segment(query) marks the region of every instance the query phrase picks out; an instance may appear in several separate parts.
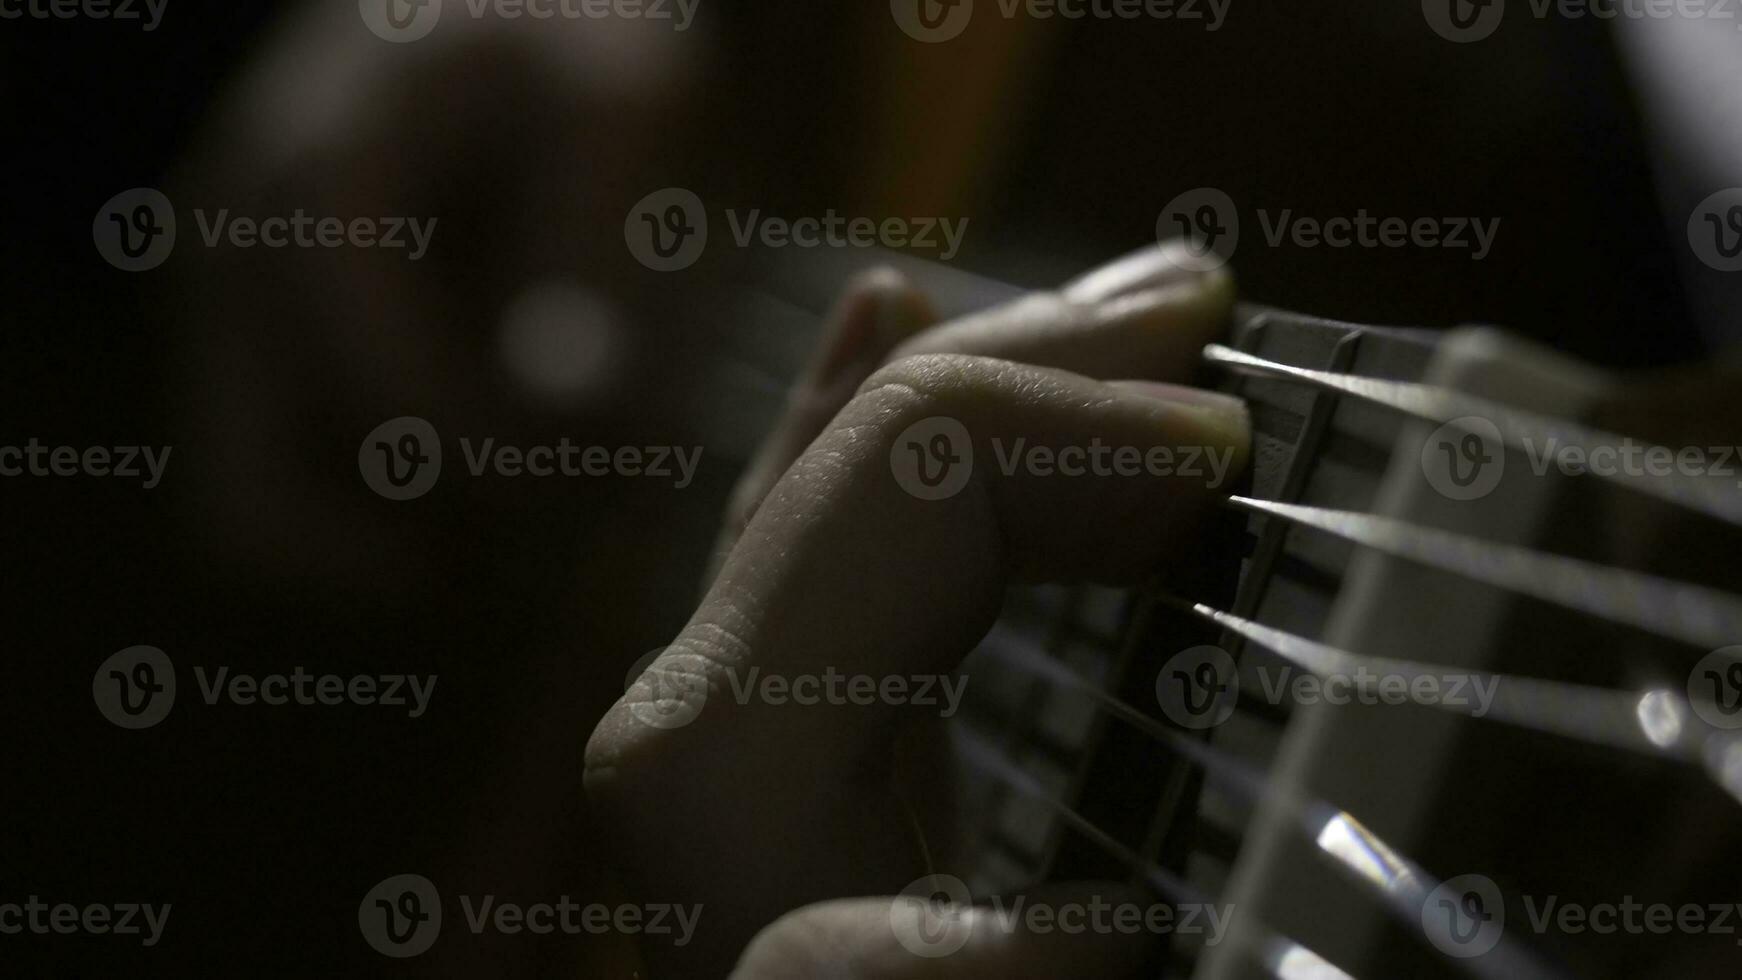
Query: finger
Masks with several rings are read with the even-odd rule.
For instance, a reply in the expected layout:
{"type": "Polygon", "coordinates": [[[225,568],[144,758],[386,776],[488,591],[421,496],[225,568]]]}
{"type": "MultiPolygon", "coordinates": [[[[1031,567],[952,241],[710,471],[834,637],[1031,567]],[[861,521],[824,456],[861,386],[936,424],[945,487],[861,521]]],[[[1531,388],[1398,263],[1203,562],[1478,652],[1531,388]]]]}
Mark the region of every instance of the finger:
{"type": "Polygon", "coordinates": [[[990,627],[1011,579],[1126,581],[1175,553],[1211,496],[1243,467],[1249,438],[1243,409],[1231,398],[1163,386],[1110,384],[1059,371],[970,356],[910,358],[879,371],[775,487],[687,629],[600,723],[587,748],[587,790],[624,836],[644,886],[665,895],[677,889],[715,910],[712,957],[734,955],[754,929],[804,902],[898,888],[917,871],[910,816],[888,791],[889,746],[900,709],[892,696],[806,708],[769,698],[759,678],[920,678],[945,676],[990,627]],[[951,418],[961,425],[960,464],[949,479],[956,493],[922,500],[899,466],[918,423],[951,418]],[[1196,466],[1064,476],[1035,462],[1093,445],[1121,459],[1195,456],[1196,466]],[[649,710],[674,707],[686,715],[679,726],[650,724],[649,710]],[[747,847],[757,839],[780,841],[777,857],[747,847]],[[654,682],[683,682],[660,702],[654,682]]]}
{"type": "Polygon", "coordinates": [[[1183,381],[1190,377],[1204,344],[1216,338],[1224,326],[1234,298],[1233,280],[1224,269],[1187,273],[1184,279],[1087,302],[1059,293],[1035,293],[1002,307],[956,320],[919,335],[897,348],[894,357],[939,353],[971,354],[1063,369],[1095,378],[1131,377],[1183,381]]]}
{"type": "Polygon", "coordinates": [[[1201,262],[1185,239],[1175,239],[1170,241],[1141,248],[1084,274],[1066,284],[1060,291],[1065,298],[1077,303],[1091,303],[1189,281],[1203,274],[1197,267],[1201,262]]]}
{"type": "Polygon", "coordinates": [[[1068,975],[1114,979],[1136,975],[1158,936],[1146,927],[1160,919],[1151,910],[1157,907],[1137,891],[1115,884],[1051,885],[1018,898],[1003,899],[995,906],[941,907],[902,897],[844,899],[814,904],[789,913],[756,935],[740,959],[730,980],[936,980],[1050,980],[1068,975]]]}
{"type": "Polygon", "coordinates": [[[934,353],[970,354],[1068,370],[1096,378],[1128,377],[1183,381],[1189,378],[1201,347],[1219,334],[1233,301],[1233,281],[1225,271],[1204,272],[1189,268],[1190,252],[1182,241],[1138,250],[1067,284],[1061,291],[1031,294],[1010,303],[921,331],[933,319],[928,303],[893,270],[881,270],[861,280],[842,303],[819,361],[795,389],[792,406],[735,489],[716,549],[717,566],[777,480],[848,399],[853,389],[887,359],[934,353]],[[883,344],[859,339],[868,333],[883,344]]]}
{"type": "Polygon", "coordinates": [[[928,299],[898,270],[883,266],[866,272],[852,280],[826,321],[821,344],[789,394],[786,411],[751,460],[733,492],[716,547],[716,564],[723,559],[773,484],[850,399],[861,383],[886,361],[891,351],[902,341],[936,322],[937,316],[928,299]]]}
{"type": "Polygon", "coordinates": [[[1199,349],[1217,333],[1233,300],[1233,281],[1225,270],[1206,272],[1192,267],[1190,250],[1182,240],[1143,248],[1083,275],[1057,291],[1029,295],[1004,306],[952,321],[914,337],[895,351],[895,357],[926,353],[964,353],[1055,367],[1098,378],[1127,377],[1185,380],[1196,362],[1199,349]]]}

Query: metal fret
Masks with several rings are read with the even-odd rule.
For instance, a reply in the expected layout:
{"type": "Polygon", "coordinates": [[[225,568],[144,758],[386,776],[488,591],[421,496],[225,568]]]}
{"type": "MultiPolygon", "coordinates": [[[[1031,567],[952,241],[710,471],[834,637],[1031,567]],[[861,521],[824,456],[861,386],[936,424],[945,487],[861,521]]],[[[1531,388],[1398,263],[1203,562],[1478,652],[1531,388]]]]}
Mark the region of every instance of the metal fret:
{"type": "MultiPolygon", "coordinates": [[[[1560,447],[1580,449],[1588,460],[1593,450],[1614,450],[1625,445],[1637,445],[1642,454],[1662,452],[1674,459],[1680,455],[1664,447],[1517,409],[1494,401],[1422,383],[1372,378],[1307,369],[1261,358],[1218,344],[1205,347],[1205,360],[1236,370],[1298,381],[1388,407],[1411,416],[1443,424],[1474,417],[1493,423],[1505,445],[1517,449],[1560,447]]],[[[1694,510],[1733,525],[1742,525],[1742,495],[1736,481],[1697,476],[1673,468],[1661,473],[1623,467],[1588,469],[1589,474],[1653,497],[1694,510]]],[[[1710,469],[1700,449],[1689,447],[1681,451],[1699,453],[1701,472],[1710,469]]]]}
{"type": "Polygon", "coordinates": [[[1742,598],[1694,584],[1493,542],[1380,516],[1235,496],[1226,499],[1235,508],[1271,515],[1396,556],[1612,622],[1621,623],[1705,649],[1723,648],[1742,640],[1742,598]]]}

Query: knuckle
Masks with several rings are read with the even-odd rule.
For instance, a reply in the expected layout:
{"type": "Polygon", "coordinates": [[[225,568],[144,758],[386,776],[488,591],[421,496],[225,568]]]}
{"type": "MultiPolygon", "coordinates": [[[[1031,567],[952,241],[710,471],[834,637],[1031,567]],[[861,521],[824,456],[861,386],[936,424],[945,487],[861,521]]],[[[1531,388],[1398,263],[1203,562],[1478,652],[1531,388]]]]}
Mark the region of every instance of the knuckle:
{"type": "Polygon", "coordinates": [[[812,447],[807,456],[852,457],[863,451],[874,457],[911,424],[937,415],[965,420],[978,414],[990,395],[999,362],[969,355],[932,353],[905,357],[881,368],[868,379],[812,447]]]}
{"type": "Polygon", "coordinates": [[[715,682],[721,664],[743,657],[743,645],[727,629],[692,623],[648,668],[659,673],[656,685],[633,684],[596,725],[588,740],[583,759],[583,781],[589,796],[597,801],[634,808],[651,800],[669,799],[688,782],[688,774],[707,764],[708,739],[694,737],[688,722],[668,727],[648,723],[641,710],[659,698],[666,713],[693,710],[692,721],[708,716],[708,702],[720,693],[715,682]]]}
{"type": "Polygon", "coordinates": [[[993,373],[988,360],[970,355],[947,353],[921,353],[902,357],[877,370],[862,386],[849,408],[860,406],[878,409],[941,408],[965,404],[986,385],[993,373]]]}

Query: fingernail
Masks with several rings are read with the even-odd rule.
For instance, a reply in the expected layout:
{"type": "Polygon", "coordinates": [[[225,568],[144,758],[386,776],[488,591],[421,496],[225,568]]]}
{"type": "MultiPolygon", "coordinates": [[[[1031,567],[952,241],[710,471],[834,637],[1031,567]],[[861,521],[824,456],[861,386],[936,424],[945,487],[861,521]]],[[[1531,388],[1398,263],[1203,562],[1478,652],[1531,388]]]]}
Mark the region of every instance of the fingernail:
{"type": "Polygon", "coordinates": [[[1064,287],[1062,293],[1072,301],[1088,303],[1100,302],[1130,293],[1189,282],[1206,275],[1190,267],[1191,254],[1184,241],[1171,241],[1141,249],[1085,274],[1064,287]]]}
{"type": "Polygon", "coordinates": [[[1163,308],[1192,313],[1219,320],[1233,307],[1236,289],[1232,275],[1224,268],[1196,274],[1191,278],[1180,282],[1118,295],[1093,305],[1099,318],[1111,320],[1132,316],[1141,316],[1163,308]]]}

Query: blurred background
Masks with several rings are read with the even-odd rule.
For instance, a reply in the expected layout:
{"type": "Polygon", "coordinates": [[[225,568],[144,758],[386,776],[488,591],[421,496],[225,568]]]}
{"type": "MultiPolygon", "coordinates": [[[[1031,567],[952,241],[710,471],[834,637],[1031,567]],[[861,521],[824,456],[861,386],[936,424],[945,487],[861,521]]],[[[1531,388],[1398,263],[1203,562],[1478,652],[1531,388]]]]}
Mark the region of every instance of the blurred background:
{"type": "MultiPolygon", "coordinates": [[[[477,937],[436,961],[388,962],[357,940],[356,900],[383,876],[415,870],[454,892],[605,897],[605,856],[589,832],[578,773],[585,737],[641,655],[666,643],[688,618],[727,492],[782,403],[834,293],[855,269],[893,262],[928,287],[948,314],[1049,284],[1155,239],[1162,208],[1183,191],[1215,186],[1240,205],[1244,237],[1234,265],[1245,298],[1325,316],[1430,327],[1489,321],[1607,366],[1667,365],[1722,350],[1731,329],[1723,278],[1692,261],[1686,208],[1726,184],[1724,80],[1666,32],[1515,14],[1489,39],[1460,45],[1435,35],[1417,4],[1266,5],[1234,0],[1216,30],[1202,21],[1006,18],[987,0],[958,38],[925,44],[903,32],[889,5],[701,0],[687,30],[648,21],[473,18],[456,1],[427,39],[389,44],[349,1],[168,4],[157,29],[89,17],[0,19],[0,94],[6,121],[4,444],[173,446],[160,486],[119,479],[7,478],[6,785],[0,879],[9,890],[66,900],[174,902],[165,941],[143,953],[112,937],[7,937],[5,954],[43,975],[202,973],[223,965],[257,974],[549,975],[621,955],[601,939],[477,937]],[[187,673],[196,664],[247,672],[436,673],[441,680],[425,717],[361,706],[277,710],[200,702],[187,673]],[[458,438],[504,443],[702,446],[695,480],[467,477],[458,438]],[[206,247],[194,210],[250,215],[415,216],[439,220],[427,251],[206,247]],[[1499,219],[1493,250],[1271,246],[1255,213],[1499,219]],[[728,215],[820,216],[966,219],[960,251],[739,247],[728,215]],[[167,651],[187,688],[163,725],[119,731],[91,707],[91,672],[109,654],[140,643],[167,651]],[[398,416],[425,418],[443,437],[449,469],[415,501],[384,500],[359,480],[359,442],[398,416]],[[123,190],[159,188],[177,208],[178,245],[157,269],[124,273],[93,248],[93,215],[123,190]],[[625,242],[638,201],[675,186],[705,201],[711,236],[699,261],[671,273],[647,268],[625,242]]],[[[1706,60],[1738,60],[1730,31],[1706,60]]]]}

